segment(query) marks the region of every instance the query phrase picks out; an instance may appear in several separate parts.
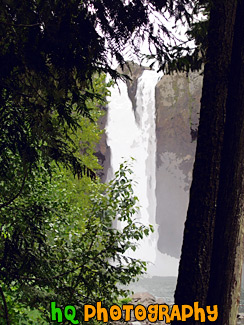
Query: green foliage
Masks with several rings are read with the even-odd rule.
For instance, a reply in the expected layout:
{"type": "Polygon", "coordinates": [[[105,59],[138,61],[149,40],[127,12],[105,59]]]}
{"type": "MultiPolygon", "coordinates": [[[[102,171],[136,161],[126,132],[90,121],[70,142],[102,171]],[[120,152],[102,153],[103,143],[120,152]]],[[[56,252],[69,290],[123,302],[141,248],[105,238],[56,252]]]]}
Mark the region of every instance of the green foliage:
{"type": "Polygon", "coordinates": [[[119,300],[117,304],[121,307],[125,304],[128,304],[132,302],[132,298],[130,297],[126,297],[124,298],[119,300]]]}
{"type": "Polygon", "coordinates": [[[212,2],[208,0],[201,0],[196,3],[193,13],[197,16],[200,15],[200,18],[195,19],[190,21],[188,25],[188,29],[186,33],[187,37],[187,42],[193,41],[195,45],[193,49],[187,48],[184,42],[181,44],[179,44],[172,49],[172,54],[170,59],[167,65],[167,72],[170,73],[175,71],[178,72],[182,72],[199,71],[203,69],[203,66],[206,61],[206,53],[208,45],[208,38],[207,38],[209,22],[209,17],[210,9],[212,2]]]}
{"type": "Polygon", "coordinates": [[[129,45],[135,55],[139,56],[140,45],[143,39],[148,38],[150,44],[155,47],[158,60],[163,68],[168,61],[170,48],[164,43],[165,37],[173,39],[172,35],[163,22],[163,18],[169,14],[177,20],[185,18],[189,22],[194,1],[190,0],[180,0],[152,1],[148,4],[145,0],[125,1],[97,0],[82,1],[78,0],[66,1],[59,1],[33,0],[29,1],[3,0],[0,5],[0,59],[1,63],[0,86],[0,119],[3,135],[3,139],[0,144],[0,151],[4,153],[2,157],[0,168],[4,172],[9,168],[8,151],[16,153],[21,157],[23,168],[23,179],[30,168],[42,158],[48,164],[53,161],[60,162],[80,176],[87,173],[92,177],[96,177],[94,173],[84,162],[78,159],[71,150],[72,140],[66,126],[71,130],[77,130],[81,127],[77,120],[77,114],[92,119],[89,102],[99,101],[104,98],[103,93],[97,91],[94,81],[94,74],[108,73],[114,78],[123,77],[112,66],[112,61],[108,58],[115,58],[122,66],[125,62],[123,54],[129,45]],[[150,18],[158,15],[162,17],[158,21],[159,29],[155,30],[150,18]]]}
{"type": "MultiPolygon", "coordinates": [[[[44,138],[40,141],[39,134],[39,130],[33,131],[32,124],[32,117],[28,115],[24,106],[17,109],[12,102],[8,102],[8,107],[0,107],[1,125],[0,150],[1,150],[0,165],[0,207],[6,205],[17,197],[22,192],[27,177],[31,177],[31,171],[37,170],[37,165],[40,160],[44,163],[45,167],[51,172],[52,158],[64,167],[70,169],[75,173],[82,166],[86,166],[89,171],[95,170],[101,168],[98,163],[94,154],[96,145],[99,141],[102,131],[99,130],[98,119],[103,115],[102,105],[106,103],[106,98],[109,94],[107,86],[111,84],[105,82],[105,75],[93,77],[94,81],[94,91],[102,98],[92,101],[90,98],[87,102],[91,119],[85,116],[81,116],[74,112],[72,116],[76,122],[77,128],[72,128],[66,123],[60,125],[58,116],[53,113],[50,116],[50,120],[46,119],[43,122],[46,129],[44,138]],[[62,155],[58,157],[59,147],[63,151],[62,155]],[[55,140],[53,137],[53,131],[55,134],[55,140]]],[[[84,174],[87,169],[82,169],[79,174],[84,174]]],[[[94,173],[89,172],[88,175],[94,175],[94,173]]]]}
{"type": "Polygon", "coordinates": [[[0,222],[1,226],[0,259],[1,286],[7,298],[9,316],[13,322],[17,320],[26,321],[26,317],[41,317],[48,320],[50,309],[50,301],[56,301],[60,308],[70,304],[77,308],[77,318],[81,319],[84,304],[102,301],[105,306],[109,306],[119,296],[128,295],[127,290],[119,288],[118,284],[127,284],[145,270],[145,263],[129,257],[127,252],[136,247],[136,241],[143,238],[144,234],[148,234],[149,230],[135,220],[133,216],[137,210],[137,199],[133,194],[131,174],[130,167],[121,164],[120,170],[116,174],[115,179],[107,185],[92,181],[86,177],[81,180],[81,184],[69,183],[70,177],[61,172],[56,171],[51,180],[47,171],[43,166],[29,179],[23,192],[15,201],[1,210],[0,222]],[[116,220],[123,225],[121,229],[114,229],[113,224],[116,220]],[[73,197],[81,193],[80,202],[73,197]],[[31,309],[35,311],[30,314],[31,309]]]}

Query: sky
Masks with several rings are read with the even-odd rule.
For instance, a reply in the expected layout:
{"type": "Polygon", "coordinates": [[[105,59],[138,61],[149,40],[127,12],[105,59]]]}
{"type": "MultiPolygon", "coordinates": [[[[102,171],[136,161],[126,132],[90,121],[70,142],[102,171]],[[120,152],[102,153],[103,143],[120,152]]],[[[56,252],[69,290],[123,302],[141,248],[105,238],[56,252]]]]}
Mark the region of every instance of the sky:
{"type": "MultiPolygon", "coordinates": [[[[150,20],[154,25],[154,32],[156,36],[159,29],[159,23],[163,21],[163,24],[175,37],[177,39],[176,44],[178,44],[182,41],[187,41],[187,37],[186,33],[187,29],[187,25],[179,21],[177,23],[175,27],[175,21],[173,17],[169,18],[169,14],[163,16],[156,12],[154,14],[150,13],[150,20]]],[[[135,54],[133,54],[131,49],[128,44],[124,52],[124,56],[127,61],[132,61],[138,64],[143,64],[141,65],[150,67],[150,64],[154,62],[154,60],[143,60],[141,63],[139,59],[135,54]]],[[[155,48],[151,43],[150,47],[147,37],[145,40],[141,42],[140,47],[140,53],[147,55],[153,54],[157,54],[155,48]]],[[[200,13],[195,19],[197,21],[205,19],[203,14],[200,13]]],[[[195,46],[194,41],[189,41],[187,44],[192,50],[195,46]]],[[[114,59],[112,59],[113,64],[113,68],[117,68],[118,62],[114,59]]],[[[169,44],[170,41],[168,37],[164,35],[163,37],[166,44],[169,44]]],[[[154,69],[157,70],[159,64],[155,63],[154,69]]]]}

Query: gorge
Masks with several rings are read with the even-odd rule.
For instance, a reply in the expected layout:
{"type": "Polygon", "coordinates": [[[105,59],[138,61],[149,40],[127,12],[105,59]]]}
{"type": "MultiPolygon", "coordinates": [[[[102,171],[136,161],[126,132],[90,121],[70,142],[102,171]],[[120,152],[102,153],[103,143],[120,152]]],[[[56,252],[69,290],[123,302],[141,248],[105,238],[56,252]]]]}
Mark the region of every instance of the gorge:
{"type": "Polygon", "coordinates": [[[141,222],[147,224],[152,224],[156,231],[147,239],[142,242],[135,256],[150,262],[148,269],[149,275],[176,276],[178,268],[184,225],[186,215],[191,177],[195,152],[202,82],[202,76],[198,73],[163,75],[147,68],[134,64],[130,64],[130,69],[124,71],[130,75],[131,80],[126,83],[120,82],[112,88],[106,116],[100,124],[107,130],[98,149],[98,155],[104,167],[104,179],[109,180],[122,162],[132,157],[135,159],[134,166],[135,179],[138,183],[135,189],[141,208],[138,217],[141,222]]]}

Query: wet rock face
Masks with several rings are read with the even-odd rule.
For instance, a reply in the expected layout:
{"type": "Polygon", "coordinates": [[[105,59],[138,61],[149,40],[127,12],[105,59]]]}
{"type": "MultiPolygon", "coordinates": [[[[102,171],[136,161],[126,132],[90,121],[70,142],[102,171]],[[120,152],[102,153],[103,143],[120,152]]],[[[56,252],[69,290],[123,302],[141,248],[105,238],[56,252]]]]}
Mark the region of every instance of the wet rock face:
{"type": "MultiPolygon", "coordinates": [[[[110,160],[111,154],[110,148],[107,144],[106,132],[103,132],[99,143],[97,144],[96,149],[95,155],[97,156],[99,164],[104,168],[102,169],[97,171],[97,175],[100,177],[103,182],[105,182],[107,177],[107,172],[109,168],[110,164],[110,160]]],[[[106,107],[101,108],[105,111],[105,113],[102,117],[101,116],[98,122],[100,129],[101,130],[105,130],[106,125],[107,121],[107,107],[106,107]]]]}
{"type": "Polygon", "coordinates": [[[158,247],[161,252],[178,258],[180,255],[180,249],[182,241],[183,230],[186,214],[195,152],[199,115],[202,84],[202,76],[198,73],[189,73],[189,75],[181,74],[167,75],[162,77],[156,87],[156,127],[157,149],[157,169],[156,173],[157,185],[156,189],[157,203],[157,207],[156,220],[159,225],[159,236],[158,247]]]}
{"type": "Polygon", "coordinates": [[[141,76],[144,70],[147,70],[148,68],[141,66],[133,62],[128,62],[129,65],[124,67],[124,70],[118,69],[118,71],[127,75],[130,77],[130,78],[131,79],[126,81],[128,90],[128,95],[132,103],[132,106],[135,113],[136,111],[136,96],[138,80],[141,76]]]}
{"type": "MultiPolygon", "coordinates": [[[[158,146],[157,163],[159,167],[161,163],[160,153],[168,152],[173,152],[182,157],[194,153],[196,136],[198,126],[202,81],[202,77],[197,73],[191,73],[187,78],[185,74],[169,75],[163,76],[156,86],[156,110],[157,114],[156,121],[157,147],[158,146]]],[[[189,171],[189,167],[184,170],[186,174],[189,171]]]]}

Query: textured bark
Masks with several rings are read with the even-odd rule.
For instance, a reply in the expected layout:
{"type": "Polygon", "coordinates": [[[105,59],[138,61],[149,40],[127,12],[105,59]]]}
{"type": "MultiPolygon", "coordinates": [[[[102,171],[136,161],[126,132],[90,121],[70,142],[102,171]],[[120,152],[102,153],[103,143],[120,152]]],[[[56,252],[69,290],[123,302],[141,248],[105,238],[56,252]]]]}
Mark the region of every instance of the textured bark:
{"type": "MultiPolygon", "coordinates": [[[[207,56],[207,63],[205,64],[198,140],[193,175],[193,179],[190,194],[190,200],[185,227],[181,258],[180,263],[178,280],[175,295],[175,303],[180,305],[185,304],[193,305],[193,302],[198,301],[200,305],[205,306],[208,290],[214,226],[216,213],[216,208],[219,183],[220,164],[223,141],[228,83],[228,75],[230,66],[236,8],[237,0],[214,0],[210,16],[210,25],[208,35],[208,40],[209,44],[207,56]]],[[[187,324],[201,324],[192,319],[188,319],[187,324]]],[[[175,324],[180,322],[172,322],[175,324]]]]}
{"type": "Polygon", "coordinates": [[[211,305],[218,304],[219,314],[218,320],[214,323],[222,325],[236,325],[238,307],[240,298],[242,258],[243,254],[243,224],[244,202],[244,1],[238,1],[235,27],[229,88],[226,109],[226,121],[224,133],[223,151],[221,162],[219,189],[212,256],[211,271],[207,304],[211,305]]]}
{"type": "Polygon", "coordinates": [[[4,293],[2,288],[0,286],[0,294],[2,298],[3,302],[4,312],[5,317],[6,325],[10,325],[8,310],[7,304],[4,293]]]}

